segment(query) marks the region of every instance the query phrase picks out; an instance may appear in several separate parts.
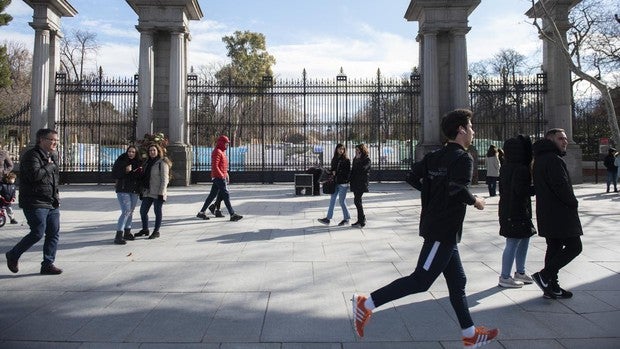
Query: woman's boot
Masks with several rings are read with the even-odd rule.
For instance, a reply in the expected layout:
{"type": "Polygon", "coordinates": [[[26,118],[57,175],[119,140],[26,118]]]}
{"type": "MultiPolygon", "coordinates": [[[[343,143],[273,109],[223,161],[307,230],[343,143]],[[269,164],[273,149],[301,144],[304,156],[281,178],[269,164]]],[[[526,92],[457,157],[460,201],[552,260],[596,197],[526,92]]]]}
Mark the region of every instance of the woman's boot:
{"type": "Polygon", "coordinates": [[[114,244],[117,244],[122,245],[126,244],[126,242],[123,238],[123,231],[116,231],[116,235],[114,240],[114,244]]]}
{"type": "Polygon", "coordinates": [[[141,229],[141,230],[133,236],[137,237],[144,236],[148,237],[149,235],[149,230],[147,229],[141,229]]]}
{"type": "Polygon", "coordinates": [[[135,238],[134,236],[130,231],[132,230],[130,229],[124,229],[124,233],[123,238],[126,240],[132,241],[136,239],[135,238]]]}

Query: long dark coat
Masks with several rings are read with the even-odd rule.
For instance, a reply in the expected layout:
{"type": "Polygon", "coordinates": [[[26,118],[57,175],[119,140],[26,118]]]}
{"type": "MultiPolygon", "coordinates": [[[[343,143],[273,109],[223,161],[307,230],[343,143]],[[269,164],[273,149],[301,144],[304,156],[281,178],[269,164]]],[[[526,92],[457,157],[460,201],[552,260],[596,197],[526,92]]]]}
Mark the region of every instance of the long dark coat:
{"type": "Polygon", "coordinates": [[[532,158],[532,145],[529,137],[520,135],[516,138],[509,139],[505,142],[503,147],[505,154],[504,164],[500,169],[500,184],[499,188],[500,196],[498,213],[500,226],[500,235],[509,238],[521,239],[530,237],[537,233],[532,222],[532,210],[531,197],[534,191],[531,181],[530,165],[532,158]]]}
{"type": "Polygon", "coordinates": [[[578,202],[574,194],[570,177],[560,149],[551,140],[543,139],[533,144],[534,154],[533,178],[536,195],[536,211],[538,232],[541,237],[550,238],[565,238],[579,236],[583,234],[582,228],[578,213],[578,202]]]}
{"type": "Polygon", "coordinates": [[[351,172],[350,179],[350,190],[353,192],[369,192],[369,174],[371,167],[371,162],[369,156],[361,156],[353,159],[351,172]]]}

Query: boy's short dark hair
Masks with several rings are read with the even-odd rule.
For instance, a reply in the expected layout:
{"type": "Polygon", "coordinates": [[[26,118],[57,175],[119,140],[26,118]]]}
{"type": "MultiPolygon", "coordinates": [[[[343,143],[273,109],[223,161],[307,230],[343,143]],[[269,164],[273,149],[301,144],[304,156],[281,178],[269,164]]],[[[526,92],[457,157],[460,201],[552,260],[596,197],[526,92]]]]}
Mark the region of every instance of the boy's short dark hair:
{"type": "Polygon", "coordinates": [[[10,179],[16,179],[17,176],[16,175],[14,172],[10,172],[6,174],[2,177],[2,180],[7,181],[10,179]]]}
{"type": "Polygon", "coordinates": [[[472,119],[473,115],[472,111],[465,109],[456,109],[449,112],[442,118],[441,123],[441,127],[442,131],[446,137],[450,140],[454,140],[458,133],[460,127],[467,128],[468,122],[472,119]]]}
{"type": "Polygon", "coordinates": [[[553,128],[549,130],[545,133],[545,138],[547,138],[556,134],[557,133],[561,132],[565,132],[565,130],[561,128],[553,128]]]}

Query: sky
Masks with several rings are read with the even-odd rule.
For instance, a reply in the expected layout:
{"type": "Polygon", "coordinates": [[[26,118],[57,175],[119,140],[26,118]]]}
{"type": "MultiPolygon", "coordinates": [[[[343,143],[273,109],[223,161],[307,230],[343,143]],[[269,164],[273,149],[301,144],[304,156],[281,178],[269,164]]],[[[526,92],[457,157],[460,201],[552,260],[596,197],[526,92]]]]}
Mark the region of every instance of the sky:
{"type": "MultiPolygon", "coordinates": [[[[351,78],[375,77],[379,68],[383,76],[402,76],[418,65],[419,48],[415,38],[418,32],[418,24],[403,18],[411,0],[197,0],[204,16],[200,21],[191,21],[189,27],[191,38],[188,49],[188,65],[197,68],[201,66],[218,66],[227,63],[226,50],[221,38],[234,32],[247,30],[264,34],[267,42],[267,51],[277,59],[273,69],[276,78],[299,78],[305,68],[308,78],[334,78],[341,69],[351,78]]],[[[107,76],[124,77],[137,73],[139,57],[139,34],[135,28],[139,18],[125,0],[67,0],[79,13],[74,17],[62,18],[62,32],[67,33],[80,29],[96,33],[100,47],[97,56],[92,58],[87,70],[95,71],[100,65],[107,76]]],[[[531,6],[530,0],[483,0],[469,17],[470,32],[466,35],[469,63],[490,59],[502,49],[513,49],[528,57],[540,57],[541,44],[534,28],[524,14],[531,6]]],[[[23,42],[29,50],[33,50],[34,30],[27,24],[32,21],[33,10],[21,0],[13,0],[5,12],[15,17],[8,26],[0,27],[0,43],[10,40],[23,42]]]]}

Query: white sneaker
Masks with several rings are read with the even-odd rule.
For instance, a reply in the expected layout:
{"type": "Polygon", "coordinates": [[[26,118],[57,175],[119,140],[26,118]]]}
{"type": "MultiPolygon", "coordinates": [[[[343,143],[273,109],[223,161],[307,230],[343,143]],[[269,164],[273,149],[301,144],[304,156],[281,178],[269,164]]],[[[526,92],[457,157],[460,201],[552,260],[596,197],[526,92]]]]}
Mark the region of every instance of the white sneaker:
{"type": "Polygon", "coordinates": [[[504,278],[500,276],[498,285],[501,287],[510,288],[519,288],[523,287],[524,283],[520,281],[518,281],[510,277],[504,278]]]}
{"type": "Polygon", "coordinates": [[[532,284],[534,281],[530,276],[525,273],[521,273],[515,272],[514,275],[514,280],[523,282],[525,284],[532,284]]]}

